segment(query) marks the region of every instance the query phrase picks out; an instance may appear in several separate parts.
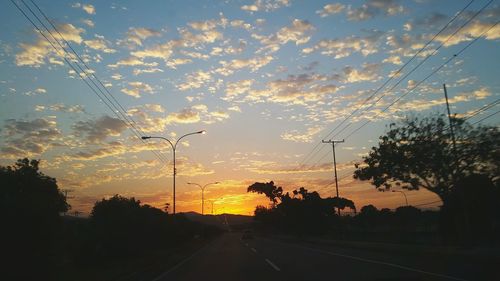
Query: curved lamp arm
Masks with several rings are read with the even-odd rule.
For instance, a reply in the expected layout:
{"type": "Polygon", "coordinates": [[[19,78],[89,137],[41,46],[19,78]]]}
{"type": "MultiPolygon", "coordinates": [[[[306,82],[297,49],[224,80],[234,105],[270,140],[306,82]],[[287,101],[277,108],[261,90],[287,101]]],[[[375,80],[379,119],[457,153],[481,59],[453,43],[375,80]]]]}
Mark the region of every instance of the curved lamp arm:
{"type": "Polygon", "coordinates": [[[204,130],[200,131],[199,131],[186,134],[182,136],[178,139],[173,147],[174,147],[174,150],[177,146],[177,145],[181,139],[190,135],[199,134],[204,134],[207,132],[204,130]]]}

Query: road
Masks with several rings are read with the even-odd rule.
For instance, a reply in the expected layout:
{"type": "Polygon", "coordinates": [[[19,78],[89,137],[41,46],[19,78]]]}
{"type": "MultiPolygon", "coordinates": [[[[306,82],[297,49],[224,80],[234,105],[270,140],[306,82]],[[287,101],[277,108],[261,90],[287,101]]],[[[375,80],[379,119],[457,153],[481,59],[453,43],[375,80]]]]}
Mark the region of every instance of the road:
{"type": "Polygon", "coordinates": [[[253,239],[241,240],[241,233],[226,233],[177,265],[171,268],[153,281],[180,280],[327,280],[375,280],[379,281],[384,280],[500,280],[500,275],[484,268],[495,269],[494,264],[487,264],[470,261],[457,262],[455,257],[446,258],[417,255],[399,254],[342,248],[331,246],[289,243],[278,240],[259,237],[253,239]]]}

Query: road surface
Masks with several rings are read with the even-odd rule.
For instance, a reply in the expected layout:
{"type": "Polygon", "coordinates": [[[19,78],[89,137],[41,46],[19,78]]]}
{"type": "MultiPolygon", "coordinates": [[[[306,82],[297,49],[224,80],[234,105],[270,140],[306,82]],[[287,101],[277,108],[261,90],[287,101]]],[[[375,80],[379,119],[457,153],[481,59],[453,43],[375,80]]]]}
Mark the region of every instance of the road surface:
{"type": "Polygon", "coordinates": [[[278,240],[259,237],[242,241],[242,233],[226,233],[200,250],[157,277],[154,281],[179,280],[324,280],[430,280],[500,280],[500,274],[490,272],[494,267],[494,263],[478,263],[474,261],[456,261],[454,257],[447,258],[426,256],[422,255],[396,254],[387,252],[379,253],[373,251],[343,248],[331,246],[289,243],[278,240]]]}

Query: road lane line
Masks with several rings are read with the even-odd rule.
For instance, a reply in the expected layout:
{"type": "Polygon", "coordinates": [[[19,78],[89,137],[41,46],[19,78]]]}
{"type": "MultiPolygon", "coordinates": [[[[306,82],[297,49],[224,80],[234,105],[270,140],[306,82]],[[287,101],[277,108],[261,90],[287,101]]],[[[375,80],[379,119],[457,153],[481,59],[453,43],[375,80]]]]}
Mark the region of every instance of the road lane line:
{"type": "Polygon", "coordinates": [[[256,253],[257,253],[257,250],[256,249],[252,247],[251,250],[256,253]]]}
{"type": "Polygon", "coordinates": [[[376,264],[388,266],[405,270],[420,273],[434,276],[453,280],[464,281],[468,281],[468,280],[442,274],[430,272],[401,265],[382,261],[374,260],[347,255],[331,252],[313,248],[306,247],[302,246],[294,245],[296,247],[318,252],[334,256],[342,257],[359,261],[376,264]]]}
{"type": "Polygon", "coordinates": [[[272,267],[277,271],[279,272],[280,270],[280,268],[278,267],[272,262],[268,259],[266,257],[265,261],[272,267]]]}

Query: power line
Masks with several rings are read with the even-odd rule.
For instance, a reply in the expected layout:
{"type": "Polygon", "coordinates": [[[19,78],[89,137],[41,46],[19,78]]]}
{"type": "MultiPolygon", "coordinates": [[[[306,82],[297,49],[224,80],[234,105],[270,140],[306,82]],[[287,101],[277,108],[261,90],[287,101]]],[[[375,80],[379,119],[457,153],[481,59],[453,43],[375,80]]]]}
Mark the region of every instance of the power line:
{"type": "MultiPolygon", "coordinates": [[[[431,57],[433,56],[452,38],[468,24],[486,8],[494,0],[490,0],[490,1],[464,23],[450,35],[448,36],[446,40],[441,43],[432,53],[428,55],[421,61],[412,69],[387,90],[373,103],[369,107],[364,109],[363,112],[365,112],[371,109],[388,93],[392,91],[421,66],[431,57]]],[[[354,123],[351,122],[348,124],[337,133],[337,135],[344,131],[346,129],[354,123]]],[[[434,36],[432,40],[437,37],[439,33],[434,36]]]]}
{"type": "Polygon", "coordinates": [[[500,110],[497,111],[477,121],[471,124],[474,125],[483,121],[487,119],[492,117],[497,114],[500,113],[500,110]]]}
{"type": "Polygon", "coordinates": [[[433,71],[422,80],[420,81],[409,90],[391,103],[380,112],[376,114],[373,118],[368,120],[359,127],[346,136],[344,139],[348,138],[368,124],[373,119],[377,117],[382,113],[386,111],[395,104],[410,93],[424,82],[429,78],[439,71],[450,62],[457,57],[484,35],[497,25],[500,22],[496,22],[474,39],[470,42],[458,52],[452,56],[446,61],[441,65],[433,71]]]}
{"type": "MultiPolygon", "coordinates": [[[[89,78],[88,73],[76,62],[73,63],[81,70],[77,70],[73,64],[67,59],[66,54],[71,58],[69,53],[55,37],[51,31],[26,3],[22,0],[21,1],[24,5],[51,36],[55,42],[59,45],[66,55],[60,53],[61,52],[54,44],[22,9],[15,1],[10,0],[23,15],[27,19],[52,47],[59,54],[75,73],[77,73],[82,80],[92,91],[118,118],[120,120],[142,141],[140,134],[137,133],[138,130],[130,122],[118,108],[96,84],[93,80],[89,78]],[[94,86],[93,88],[85,78],[91,81],[94,86]],[[104,96],[108,102],[105,101],[102,96],[104,96]],[[100,95],[97,91],[101,93],[100,95]]],[[[99,79],[94,75],[92,70],[85,64],[81,58],[74,50],[57,29],[48,19],[38,6],[31,0],[30,0],[37,8],[42,13],[45,18],[53,27],[70,48],[72,49],[74,53],[86,66],[89,71],[91,72],[95,79],[99,81],[103,87],[103,88],[107,90],[99,79]]],[[[160,161],[165,162],[165,161],[156,151],[152,150],[153,153],[158,157],[160,161]]],[[[117,104],[120,103],[114,99],[117,104]]],[[[125,111],[121,105],[119,106],[125,111]]],[[[112,96],[111,93],[107,92],[112,96]]]]}
{"type": "MultiPolygon", "coordinates": [[[[384,91],[383,95],[378,98],[373,104],[363,111],[370,109],[376,104],[384,97],[386,93],[390,92],[412,73],[417,70],[420,66],[432,56],[441,48],[453,37],[469,23],[476,17],[489,5],[490,5],[493,0],[491,0],[483,6],[479,10],[457,29],[430,54],[401,79],[394,85],[388,90],[384,91]]],[[[450,23],[470,5],[470,3],[449,22],[450,23]]],[[[351,122],[345,126],[341,131],[337,132],[337,135],[343,131],[353,123],[351,122]]],[[[363,127],[372,121],[368,120],[360,127],[363,127]]],[[[318,150],[320,151],[316,151],[315,155],[323,149],[318,150]]],[[[433,37],[435,38],[441,31],[433,37]]],[[[348,137],[352,135],[354,133],[350,133],[348,137]]],[[[381,112],[374,116],[377,117],[381,112]]],[[[357,132],[360,128],[353,131],[357,132]]],[[[421,81],[417,86],[424,81],[421,81]]],[[[387,109],[384,110],[383,112],[387,109]]]]}
{"type": "Polygon", "coordinates": [[[478,109],[470,114],[464,118],[462,119],[467,120],[481,113],[499,104],[500,104],[500,98],[478,109]]]}
{"type": "MultiPolygon", "coordinates": [[[[99,91],[115,109],[117,113],[119,113],[125,121],[126,125],[128,125],[129,129],[145,144],[147,143],[143,140],[142,141],[141,135],[145,135],[141,129],[136,127],[137,123],[133,119],[127,115],[126,111],[123,107],[117,100],[114,96],[94,73],[96,73],[85,62],[78,54],[71,45],[64,37],[53,23],[33,0],[29,0],[37,9],[40,13],[58,34],[60,37],[71,50],[73,53],[73,58],[77,60],[74,64],[86,75],[84,75],[99,91]],[[91,77],[95,78],[108,95],[101,90],[97,84],[90,78],[88,73],[90,73],[91,77]],[[88,72],[84,70],[78,63],[78,60],[87,68],[88,72]],[[108,98],[109,95],[113,101],[108,98]]],[[[53,34],[50,30],[31,9],[25,2],[24,0],[20,0],[30,11],[50,35],[57,43],[65,53],[71,57],[71,55],[53,34]]],[[[155,150],[151,150],[161,161],[168,162],[160,156],[160,154],[155,150]]]]}
{"type": "MultiPolygon", "coordinates": [[[[363,101],[363,103],[352,112],[342,121],[324,137],[321,139],[326,139],[338,129],[341,125],[355,114],[371,99],[381,90],[409,64],[428,46],[461,14],[475,1],[471,0],[468,4],[461,9],[458,13],[456,13],[454,17],[433,36],[431,40],[430,40],[412,56],[412,58],[408,61],[394,73],[379,87],[368,97],[363,101]]],[[[314,148],[308,153],[299,166],[306,162],[306,161],[316,149],[320,146],[321,142],[318,142],[314,148]]],[[[317,150],[311,158],[313,158],[318,152],[317,150]]],[[[319,149],[321,150],[325,147],[323,146],[319,149]]]]}

